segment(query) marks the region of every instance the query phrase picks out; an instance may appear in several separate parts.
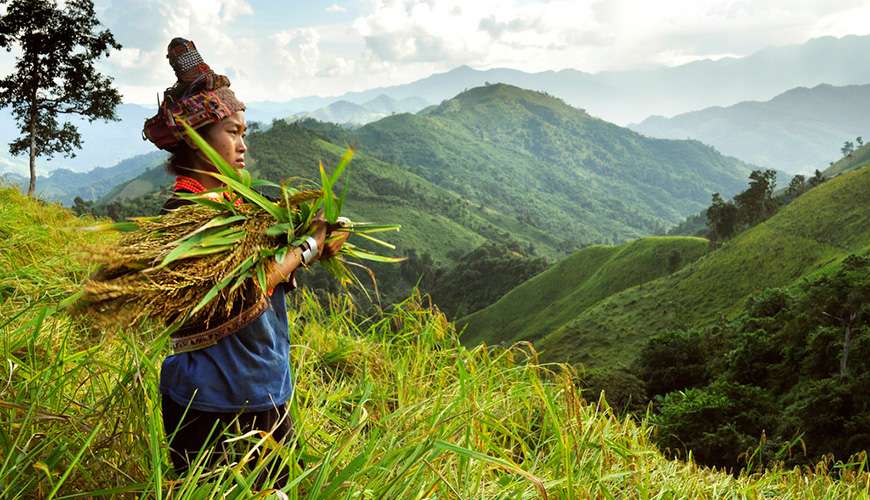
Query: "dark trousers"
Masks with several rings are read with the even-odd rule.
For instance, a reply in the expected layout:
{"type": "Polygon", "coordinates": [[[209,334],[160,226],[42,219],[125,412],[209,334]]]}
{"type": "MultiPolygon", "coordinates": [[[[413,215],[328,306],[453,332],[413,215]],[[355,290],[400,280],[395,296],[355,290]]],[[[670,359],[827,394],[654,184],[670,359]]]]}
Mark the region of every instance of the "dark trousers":
{"type": "Polygon", "coordinates": [[[227,438],[223,432],[239,435],[253,430],[271,431],[276,442],[287,442],[292,438],[293,432],[292,422],[285,404],[262,411],[235,413],[204,412],[182,406],[176,403],[165,394],[162,399],[162,407],[164,431],[169,442],[170,454],[174,469],[180,475],[184,474],[195,460],[199,452],[209,453],[206,463],[209,467],[223,460],[232,461],[240,457],[226,457],[229,451],[223,440],[227,438]]]}

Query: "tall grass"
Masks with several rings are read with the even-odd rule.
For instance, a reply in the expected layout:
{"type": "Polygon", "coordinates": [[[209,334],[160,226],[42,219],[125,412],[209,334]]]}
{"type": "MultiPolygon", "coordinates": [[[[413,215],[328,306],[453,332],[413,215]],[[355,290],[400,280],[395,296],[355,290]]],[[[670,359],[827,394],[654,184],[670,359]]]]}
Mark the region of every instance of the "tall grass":
{"type": "Polygon", "coordinates": [[[65,314],[57,301],[89,272],[67,256],[79,241],[65,239],[59,226],[83,224],[55,207],[43,207],[7,190],[0,190],[0,227],[29,239],[4,238],[0,243],[3,271],[0,280],[3,296],[0,330],[3,358],[0,367],[0,498],[117,496],[169,498],[250,497],[258,490],[286,498],[553,498],[616,497],[663,498],[698,497],[867,497],[870,480],[865,464],[822,464],[815,470],[778,470],[737,477],[684,462],[666,460],[649,441],[653,430],[647,422],[615,417],[604,400],[585,401],[566,367],[540,364],[529,346],[495,350],[464,348],[458,341],[454,326],[416,294],[378,318],[360,318],[347,298],[334,297],[323,304],[306,292],[297,292],[290,308],[295,392],[292,408],[296,437],[279,447],[264,433],[237,436],[231,444],[242,450],[254,446],[266,452],[246,455],[233,464],[210,470],[196,464],[185,478],[177,478],[169,468],[159,410],[158,371],[167,346],[156,330],[129,331],[122,325],[111,331],[97,331],[65,314]],[[289,480],[280,492],[272,490],[281,471],[289,471],[289,480]]]}

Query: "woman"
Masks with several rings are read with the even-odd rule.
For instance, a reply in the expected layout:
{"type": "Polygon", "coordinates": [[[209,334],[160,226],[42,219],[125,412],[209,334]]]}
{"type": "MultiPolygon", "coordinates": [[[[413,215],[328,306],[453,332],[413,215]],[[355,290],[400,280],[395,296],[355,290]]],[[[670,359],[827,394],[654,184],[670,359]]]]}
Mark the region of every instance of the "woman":
{"type": "MultiPolygon", "coordinates": [[[[324,220],[318,218],[312,226],[312,234],[303,246],[293,249],[282,262],[272,262],[267,275],[269,296],[259,294],[234,309],[230,315],[207,325],[186,325],[172,336],[175,353],[163,362],[160,378],[164,428],[169,441],[171,458],[176,471],[183,474],[201,449],[222,448],[220,433],[231,423],[235,432],[258,430],[269,431],[277,442],[291,435],[292,426],[287,409],[293,386],[289,362],[289,337],[284,293],[295,288],[294,274],[299,265],[309,265],[319,258],[327,258],[337,253],[348,236],[340,232],[333,238],[324,220]]],[[[202,59],[191,41],[177,38],[170,43],[167,57],[178,78],[177,83],[166,91],[157,115],[146,121],[143,135],[158,147],[173,153],[166,167],[176,177],[174,192],[199,192],[222,186],[217,179],[199,171],[217,171],[192,144],[175,118],[180,115],[234,168],[245,168],[245,105],[235,97],[225,76],[215,74],[202,59]]],[[[190,202],[174,196],[164,204],[164,212],[190,202]]],[[[213,451],[209,462],[220,457],[213,451]]]]}

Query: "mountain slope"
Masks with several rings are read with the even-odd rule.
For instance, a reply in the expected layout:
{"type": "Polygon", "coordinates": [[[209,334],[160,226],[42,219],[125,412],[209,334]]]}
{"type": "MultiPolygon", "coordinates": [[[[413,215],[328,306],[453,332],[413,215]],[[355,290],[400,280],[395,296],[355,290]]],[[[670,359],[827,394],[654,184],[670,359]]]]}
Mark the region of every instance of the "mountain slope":
{"type": "Polygon", "coordinates": [[[675,273],[613,295],[585,310],[571,322],[544,337],[538,344],[545,358],[593,365],[629,363],[649,337],[667,330],[712,324],[739,309],[748,295],[769,287],[785,286],[814,273],[823,272],[828,265],[839,261],[850,253],[866,254],[870,249],[870,168],[865,167],[836,177],[807,192],[766,221],[742,233],[716,251],[692,263],[675,273]]]}
{"type": "Polygon", "coordinates": [[[764,167],[777,169],[792,173],[810,173],[816,168],[821,169],[839,155],[839,150],[844,141],[870,133],[866,118],[870,112],[870,85],[836,87],[826,84],[811,88],[795,88],[764,102],[743,102],[725,108],[715,107],[683,114],[668,118],[657,116],[649,118],[631,128],[646,135],[664,138],[693,138],[713,146],[724,153],[764,167]]]}
{"type": "Polygon", "coordinates": [[[615,293],[652,280],[675,271],[699,258],[707,251],[708,243],[706,239],[683,237],[648,237],[617,246],[597,245],[582,249],[504,295],[501,299],[484,309],[461,319],[456,325],[466,328],[462,341],[469,346],[483,342],[490,344],[497,343],[511,344],[520,340],[535,341],[564,325],[597,302],[615,293]]]}
{"type": "MultiPolygon", "coordinates": [[[[539,254],[553,256],[562,241],[535,228],[524,226],[510,216],[489,208],[478,209],[467,199],[456,193],[437,186],[403,167],[379,159],[364,148],[359,148],[350,167],[348,201],[345,205],[351,217],[386,222],[403,223],[402,231],[389,238],[406,248],[413,248],[430,253],[437,263],[447,262],[450,250],[465,250],[473,248],[487,239],[513,238],[526,244],[540,241],[539,254]]],[[[290,177],[317,179],[317,163],[322,160],[328,167],[335,165],[344,149],[340,142],[330,142],[300,125],[277,124],[267,131],[252,135],[249,141],[253,162],[251,169],[267,179],[278,180],[290,177]]]]}
{"type": "Polygon", "coordinates": [[[388,162],[401,165],[433,183],[493,209],[504,211],[524,222],[580,244],[620,241],[653,233],[706,206],[713,191],[733,194],[744,186],[750,167],[735,159],[724,157],[700,142],[651,139],[593,117],[549,95],[500,84],[470,90],[416,115],[405,114],[392,116],[332,138],[358,144],[361,149],[388,162]]]}

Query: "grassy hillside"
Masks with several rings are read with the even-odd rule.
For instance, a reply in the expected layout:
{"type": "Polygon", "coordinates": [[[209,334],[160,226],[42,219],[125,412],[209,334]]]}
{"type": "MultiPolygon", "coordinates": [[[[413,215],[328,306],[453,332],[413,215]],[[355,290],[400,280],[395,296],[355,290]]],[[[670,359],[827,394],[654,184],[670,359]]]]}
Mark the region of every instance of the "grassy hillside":
{"type": "Polygon", "coordinates": [[[549,95],[501,84],[472,89],[416,115],[405,114],[389,117],[350,132],[335,132],[343,139],[359,143],[362,150],[384,160],[402,166],[437,185],[483,205],[506,211],[529,225],[564,235],[576,243],[615,242],[646,235],[678,221],[703,207],[714,190],[730,195],[742,188],[750,167],[697,142],[649,139],[624,128],[599,120],[549,95]]]}
{"type": "MultiPolygon", "coordinates": [[[[153,329],[98,331],[58,309],[58,301],[77,286],[92,268],[71,257],[84,244],[109,244],[107,236],[73,230],[92,221],[77,219],[58,207],[38,204],[10,190],[0,190],[0,246],[3,319],[0,328],[4,386],[0,417],[0,498],[127,496],[187,498],[251,497],[253,480],[266,468],[288,469],[291,480],[282,493],[268,490],[275,473],[265,475],[265,496],[297,498],[569,498],[641,496],[650,497],[798,497],[865,498],[870,477],[863,464],[822,464],[813,470],[778,470],[736,477],[692,464],[665,459],[651,444],[649,422],[615,417],[604,402],[584,402],[569,373],[556,366],[541,366],[532,352],[464,348],[459,344],[453,326],[413,297],[385,316],[366,320],[353,316],[353,306],[340,298],[323,307],[306,294],[295,297],[290,313],[296,391],[293,412],[297,439],[258,460],[244,461],[206,473],[196,466],[187,477],[177,479],[169,469],[157,385],[160,361],[168,352],[165,340],[153,329]]],[[[277,447],[266,435],[241,436],[232,446],[277,447]]]]}
{"type": "Polygon", "coordinates": [[[508,344],[521,340],[535,341],[569,322],[595,303],[618,292],[649,281],[675,271],[702,256],[708,249],[708,241],[701,238],[675,237],[650,237],[617,246],[594,245],[579,251],[515,288],[489,307],[461,319],[457,325],[466,328],[462,339],[466,345],[503,343],[508,344]]]}
{"type": "Polygon", "coordinates": [[[870,167],[840,175],[807,192],[766,221],[742,233],[716,251],[692,263],[675,273],[613,295],[584,311],[571,322],[538,342],[545,358],[595,365],[629,363],[650,336],[672,329],[713,323],[739,309],[748,295],[768,287],[786,286],[805,276],[824,271],[825,267],[852,253],[864,254],[870,251],[870,167]]]}
{"type": "Polygon", "coordinates": [[[870,164],[870,144],[866,144],[856,150],[851,154],[842,158],[822,172],[828,178],[847,172],[861,168],[870,164]]]}
{"type": "Polygon", "coordinates": [[[810,88],[795,88],[762,102],[755,101],[743,102],[726,107],[714,107],[682,114],[669,118],[659,116],[651,117],[631,128],[649,136],[675,139],[692,138],[714,146],[724,153],[766,168],[773,168],[794,174],[799,173],[807,174],[837,158],[843,142],[869,133],[866,116],[870,103],[870,85],[855,85],[839,87],[825,84],[810,88]]]}

